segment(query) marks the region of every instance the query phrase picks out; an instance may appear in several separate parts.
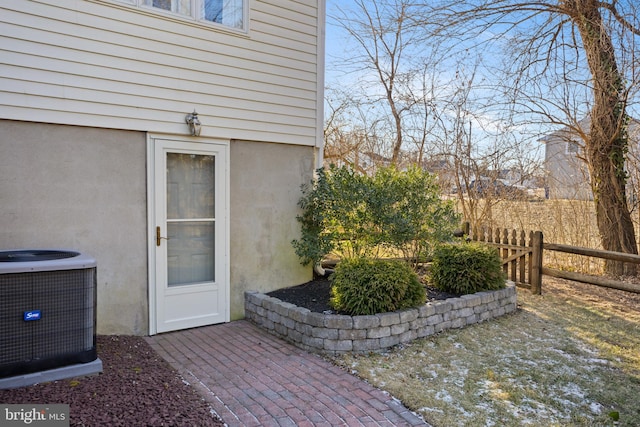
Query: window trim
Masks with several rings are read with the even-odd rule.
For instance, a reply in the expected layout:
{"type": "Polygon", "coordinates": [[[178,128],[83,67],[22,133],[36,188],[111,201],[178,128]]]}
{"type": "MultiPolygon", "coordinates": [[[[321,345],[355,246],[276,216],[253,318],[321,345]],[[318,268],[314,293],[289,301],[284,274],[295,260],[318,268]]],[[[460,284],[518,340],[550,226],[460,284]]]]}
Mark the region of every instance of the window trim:
{"type": "Polygon", "coordinates": [[[165,18],[173,19],[188,23],[219,30],[232,32],[238,34],[248,34],[249,30],[249,8],[250,0],[242,0],[242,28],[235,27],[197,17],[196,11],[200,10],[201,5],[204,0],[190,0],[192,13],[189,15],[182,14],[144,4],[144,0],[97,0],[101,3],[108,3],[119,6],[123,6],[130,9],[151,14],[165,18]]]}

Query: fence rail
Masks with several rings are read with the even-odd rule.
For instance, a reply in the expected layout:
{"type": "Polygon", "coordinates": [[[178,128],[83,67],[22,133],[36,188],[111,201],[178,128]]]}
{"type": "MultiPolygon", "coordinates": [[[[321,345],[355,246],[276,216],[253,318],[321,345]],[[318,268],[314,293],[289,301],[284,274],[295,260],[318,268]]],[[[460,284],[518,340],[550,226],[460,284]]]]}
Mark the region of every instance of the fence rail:
{"type": "MultiPolygon", "coordinates": [[[[635,284],[620,281],[600,276],[587,275],[582,273],[565,271],[543,267],[542,273],[554,277],[562,278],[605,287],[637,293],[640,293],[640,286],[635,284]]],[[[640,256],[631,254],[580,247],[560,244],[548,243],[543,245],[544,250],[554,251],[574,254],[610,260],[640,264],[640,256]]]]}
{"type": "Polygon", "coordinates": [[[463,227],[463,232],[472,240],[486,243],[497,248],[501,256],[504,270],[508,278],[520,287],[529,288],[533,294],[541,294],[542,274],[609,288],[640,293],[640,285],[625,282],[604,277],[591,275],[548,268],[543,266],[543,250],[567,253],[610,260],[640,264],[640,256],[636,255],[553,243],[544,243],[542,231],[530,232],[502,229],[494,229],[484,226],[471,230],[468,222],[463,227]]]}

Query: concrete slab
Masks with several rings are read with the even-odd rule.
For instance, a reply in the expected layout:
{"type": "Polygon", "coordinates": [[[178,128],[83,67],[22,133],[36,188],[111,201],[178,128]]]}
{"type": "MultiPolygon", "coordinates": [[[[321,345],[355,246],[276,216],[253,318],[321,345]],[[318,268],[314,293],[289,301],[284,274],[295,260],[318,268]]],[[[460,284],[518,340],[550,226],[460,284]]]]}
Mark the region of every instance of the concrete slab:
{"type": "Polygon", "coordinates": [[[32,373],[5,378],[0,379],[0,389],[8,389],[28,386],[40,383],[48,382],[77,377],[97,374],[103,371],[102,362],[99,358],[94,361],[86,363],[76,364],[39,372],[32,373]]]}

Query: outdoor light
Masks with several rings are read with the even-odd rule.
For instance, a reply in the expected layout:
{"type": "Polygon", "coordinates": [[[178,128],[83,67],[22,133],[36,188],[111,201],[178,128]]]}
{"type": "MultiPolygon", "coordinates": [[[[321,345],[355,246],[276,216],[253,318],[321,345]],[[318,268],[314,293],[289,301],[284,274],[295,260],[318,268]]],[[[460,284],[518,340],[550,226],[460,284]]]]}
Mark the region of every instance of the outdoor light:
{"type": "Polygon", "coordinates": [[[190,130],[190,134],[193,136],[200,136],[201,130],[202,125],[198,118],[198,114],[194,109],[193,113],[188,114],[185,119],[185,120],[188,125],[190,130]]]}

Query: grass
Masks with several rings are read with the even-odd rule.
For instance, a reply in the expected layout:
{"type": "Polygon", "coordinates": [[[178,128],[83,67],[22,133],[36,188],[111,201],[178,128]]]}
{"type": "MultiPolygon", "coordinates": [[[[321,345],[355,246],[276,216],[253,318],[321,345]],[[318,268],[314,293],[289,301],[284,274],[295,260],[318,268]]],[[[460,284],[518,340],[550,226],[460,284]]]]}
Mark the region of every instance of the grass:
{"type": "Polygon", "coordinates": [[[545,281],[542,296],[531,296],[528,291],[518,290],[519,310],[515,314],[459,330],[451,330],[430,338],[419,340],[385,354],[373,354],[365,356],[346,355],[335,358],[336,362],[380,388],[389,392],[434,426],[640,426],[640,295],[632,294],[554,279],[545,281]],[[620,422],[614,422],[617,413],[620,422]]]}

